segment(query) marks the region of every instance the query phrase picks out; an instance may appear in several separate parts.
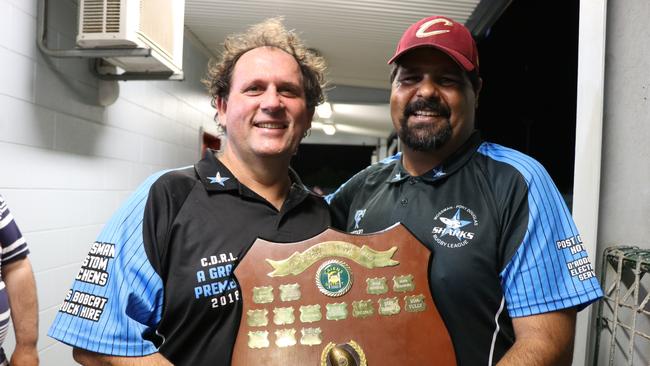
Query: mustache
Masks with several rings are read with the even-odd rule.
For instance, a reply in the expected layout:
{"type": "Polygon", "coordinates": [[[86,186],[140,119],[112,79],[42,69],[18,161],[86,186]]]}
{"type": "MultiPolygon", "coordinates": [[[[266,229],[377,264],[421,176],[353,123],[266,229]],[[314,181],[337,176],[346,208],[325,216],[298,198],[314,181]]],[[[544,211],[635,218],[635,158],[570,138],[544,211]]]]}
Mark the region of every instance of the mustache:
{"type": "Polygon", "coordinates": [[[442,104],[436,100],[428,99],[419,99],[407,105],[404,110],[404,117],[406,118],[410,116],[415,114],[415,112],[421,110],[425,110],[433,112],[447,118],[451,115],[448,107],[442,104]]]}

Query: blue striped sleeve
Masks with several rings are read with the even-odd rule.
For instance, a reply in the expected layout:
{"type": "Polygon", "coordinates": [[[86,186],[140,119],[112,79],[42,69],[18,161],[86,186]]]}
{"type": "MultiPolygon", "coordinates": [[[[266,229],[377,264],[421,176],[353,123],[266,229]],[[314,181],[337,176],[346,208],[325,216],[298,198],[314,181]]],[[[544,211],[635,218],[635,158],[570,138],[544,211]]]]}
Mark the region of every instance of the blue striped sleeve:
{"type": "Polygon", "coordinates": [[[24,257],[29,253],[26,242],[13,217],[3,197],[0,194],[0,241],[1,253],[0,258],[3,265],[24,257]]]}
{"type": "MultiPolygon", "coordinates": [[[[5,283],[0,280],[0,345],[4,344],[5,339],[9,331],[10,319],[11,311],[10,313],[9,301],[6,290],[5,283]]],[[[6,357],[1,347],[0,349],[0,366],[6,361],[6,357]]]]}
{"type": "Polygon", "coordinates": [[[524,237],[513,256],[505,266],[500,274],[508,311],[511,317],[519,317],[543,313],[573,307],[583,308],[592,302],[602,297],[602,291],[577,229],[565,202],[544,167],[533,159],[514,150],[493,144],[484,143],[478,151],[493,159],[512,166],[522,175],[527,187],[526,199],[528,208],[527,226],[524,237]]]}
{"type": "Polygon", "coordinates": [[[163,285],[160,277],[149,262],[144,248],[142,226],[145,207],[150,187],[165,172],[160,172],[148,178],[112,217],[93,244],[61,306],[53,323],[48,332],[49,336],[75,347],[99,353],[120,356],[142,356],[156,352],[156,346],[149,340],[145,339],[145,334],[153,332],[160,320],[163,300],[163,285]]]}

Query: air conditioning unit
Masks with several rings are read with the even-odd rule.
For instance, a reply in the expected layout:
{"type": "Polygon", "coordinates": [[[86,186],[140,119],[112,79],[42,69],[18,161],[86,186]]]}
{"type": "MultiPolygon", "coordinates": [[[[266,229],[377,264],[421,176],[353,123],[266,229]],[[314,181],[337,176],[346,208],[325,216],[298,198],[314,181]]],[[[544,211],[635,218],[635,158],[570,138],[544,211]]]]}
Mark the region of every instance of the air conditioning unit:
{"type": "Polygon", "coordinates": [[[185,0],[79,0],[79,26],[77,38],[77,45],[82,48],[147,48],[151,50],[151,57],[108,57],[104,59],[127,72],[170,72],[176,75],[182,74],[184,14],[185,0]]]}

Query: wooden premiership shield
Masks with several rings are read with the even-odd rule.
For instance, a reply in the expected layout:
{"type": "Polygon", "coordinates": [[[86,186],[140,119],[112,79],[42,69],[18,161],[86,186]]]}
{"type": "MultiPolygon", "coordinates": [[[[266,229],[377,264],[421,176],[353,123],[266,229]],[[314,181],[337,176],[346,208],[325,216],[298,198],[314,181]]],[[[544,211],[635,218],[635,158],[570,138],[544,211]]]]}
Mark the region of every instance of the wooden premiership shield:
{"type": "Polygon", "coordinates": [[[428,283],[428,267],[430,251],[400,224],[378,233],[366,235],[352,235],[329,229],[309,240],[288,244],[278,244],[258,239],[236,268],[235,275],[240,285],[243,302],[243,311],[232,360],[234,366],[250,365],[347,366],[416,365],[456,365],[455,353],[449,335],[432,299],[428,283]]]}

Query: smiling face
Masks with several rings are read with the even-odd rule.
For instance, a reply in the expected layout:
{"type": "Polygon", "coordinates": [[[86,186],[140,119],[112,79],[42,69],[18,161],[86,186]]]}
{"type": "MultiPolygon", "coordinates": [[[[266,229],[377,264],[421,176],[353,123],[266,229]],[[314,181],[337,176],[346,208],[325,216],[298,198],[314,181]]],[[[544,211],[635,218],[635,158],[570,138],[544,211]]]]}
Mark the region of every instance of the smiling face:
{"type": "Polygon", "coordinates": [[[217,98],[218,121],[227,130],[227,144],[226,153],[233,153],[240,159],[245,160],[258,157],[285,157],[289,160],[297,149],[301,139],[310,127],[313,111],[307,109],[302,76],[298,63],[291,55],[279,49],[270,47],[259,47],[244,53],[238,60],[232,73],[231,86],[227,99],[217,98]]]}
{"type": "Polygon", "coordinates": [[[468,139],[474,129],[474,118],[477,101],[477,96],[467,75],[448,55],[434,48],[429,47],[412,50],[399,58],[396,74],[392,86],[390,102],[393,124],[401,140],[407,148],[417,151],[436,151],[446,145],[458,146],[468,139]]]}

